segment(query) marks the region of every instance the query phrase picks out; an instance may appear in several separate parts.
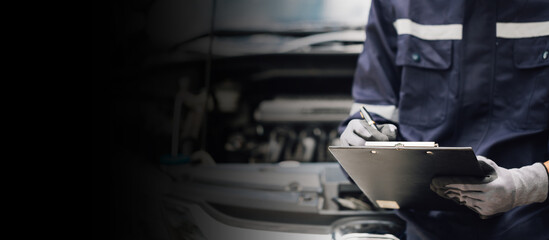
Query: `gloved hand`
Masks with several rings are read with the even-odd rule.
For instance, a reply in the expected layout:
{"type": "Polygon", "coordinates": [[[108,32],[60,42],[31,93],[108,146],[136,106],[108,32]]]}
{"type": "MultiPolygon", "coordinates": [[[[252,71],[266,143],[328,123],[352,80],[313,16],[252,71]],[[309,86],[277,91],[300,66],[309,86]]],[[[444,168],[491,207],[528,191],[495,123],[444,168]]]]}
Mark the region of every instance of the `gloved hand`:
{"type": "Polygon", "coordinates": [[[397,127],[392,124],[378,124],[377,126],[380,130],[378,131],[373,127],[367,124],[365,120],[361,119],[352,119],[348,124],[346,128],[342,134],[340,140],[342,146],[364,146],[366,141],[388,141],[396,139],[396,134],[397,127]]]}
{"type": "Polygon", "coordinates": [[[503,213],[516,207],[537,202],[543,202],[547,198],[548,190],[548,179],[546,169],[541,163],[537,163],[517,169],[507,169],[500,167],[493,161],[482,156],[477,156],[479,163],[486,174],[485,178],[463,177],[437,177],[432,180],[430,189],[442,197],[453,200],[460,204],[464,205],[476,212],[483,218],[499,213],[503,213]]]}

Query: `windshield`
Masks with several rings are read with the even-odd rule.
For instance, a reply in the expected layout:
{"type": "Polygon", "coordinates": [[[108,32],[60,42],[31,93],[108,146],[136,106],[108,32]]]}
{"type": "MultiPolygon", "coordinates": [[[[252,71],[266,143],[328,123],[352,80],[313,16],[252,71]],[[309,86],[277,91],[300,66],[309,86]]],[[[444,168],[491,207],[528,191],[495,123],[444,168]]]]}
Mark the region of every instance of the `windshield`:
{"type": "Polygon", "coordinates": [[[367,21],[369,5],[371,1],[363,0],[301,0],[297,1],[293,0],[217,0],[216,4],[215,27],[215,31],[268,31],[272,32],[305,31],[322,31],[363,28],[367,21]]]}

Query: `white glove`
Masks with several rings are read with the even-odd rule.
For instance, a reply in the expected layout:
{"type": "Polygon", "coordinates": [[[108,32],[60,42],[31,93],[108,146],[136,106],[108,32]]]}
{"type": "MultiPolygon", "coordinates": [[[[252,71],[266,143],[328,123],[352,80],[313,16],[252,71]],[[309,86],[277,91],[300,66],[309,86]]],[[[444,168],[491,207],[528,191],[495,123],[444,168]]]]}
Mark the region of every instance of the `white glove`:
{"type": "Polygon", "coordinates": [[[340,138],[340,144],[343,146],[364,146],[366,141],[388,141],[395,140],[397,133],[396,134],[397,127],[392,124],[378,124],[379,131],[373,127],[367,124],[365,120],[361,119],[354,119],[349,122],[346,128],[342,134],[340,138]]]}
{"type": "Polygon", "coordinates": [[[479,214],[484,218],[495,214],[505,212],[519,206],[545,201],[548,193],[548,180],[547,171],[541,163],[537,163],[517,169],[507,169],[500,167],[493,161],[482,156],[476,156],[480,164],[486,174],[486,178],[462,177],[438,177],[433,179],[431,185],[431,189],[439,195],[445,198],[451,199],[461,204],[466,206],[479,214]]]}

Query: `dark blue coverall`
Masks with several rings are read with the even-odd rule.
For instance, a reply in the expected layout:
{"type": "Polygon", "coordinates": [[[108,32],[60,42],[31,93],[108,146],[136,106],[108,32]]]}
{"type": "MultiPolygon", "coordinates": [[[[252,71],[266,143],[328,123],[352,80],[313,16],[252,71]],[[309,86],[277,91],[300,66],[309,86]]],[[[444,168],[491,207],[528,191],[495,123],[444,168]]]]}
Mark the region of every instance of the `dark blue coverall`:
{"type": "MultiPolygon", "coordinates": [[[[366,29],[366,39],[363,52],[359,57],[352,92],[356,105],[366,105],[378,123],[392,122],[399,128],[399,140],[416,141],[435,141],[441,146],[471,146],[477,155],[483,155],[505,168],[516,168],[549,160],[549,0],[452,0],[431,1],[427,0],[373,0],[366,29]]],[[[397,210],[398,215],[407,221],[406,239],[549,239],[549,199],[542,203],[518,207],[498,216],[481,220],[475,212],[465,213],[434,211],[397,210]]],[[[361,117],[356,113],[341,124],[340,133],[349,120],[361,117]]]]}

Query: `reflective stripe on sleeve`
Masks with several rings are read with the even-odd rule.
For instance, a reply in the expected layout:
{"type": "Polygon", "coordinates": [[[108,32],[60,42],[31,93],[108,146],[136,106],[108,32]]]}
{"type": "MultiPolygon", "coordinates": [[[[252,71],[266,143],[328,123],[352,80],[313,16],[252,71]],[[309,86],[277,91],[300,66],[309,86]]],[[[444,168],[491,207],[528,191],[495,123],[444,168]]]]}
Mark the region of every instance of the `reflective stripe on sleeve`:
{"type": "Polygon", "coordinates": [[[537,22],[515,23],[504,23],[500,22],[496,23],[496,36],[499,38],[507,38],[511,39],[526,38],[538,37],[543,36],[549,36],[549,21],[545,21],[543,22],[537,22]]]}
{"type": "Polygon", "coordinates": [[[393,122],[398,123],[398,110],[395,106],[391,105],[374,105],[358,103],[353,103],[351,107],[350,114],[351,115],[353,115],[358,112],[361,106],[365,106],[368,112],[377,114],[378,115],[384,118],[393,122]]]}
{"type": "Polygon", "coordinates": [[[409,19],[397,19],[393,24],[399,36],[400,35],[407,34],[412,35],[421,39],[428,40],[462,40],[462,24],[454,24],[432,25],[427,25],[419,24],[414,22],[409,19]]]}

